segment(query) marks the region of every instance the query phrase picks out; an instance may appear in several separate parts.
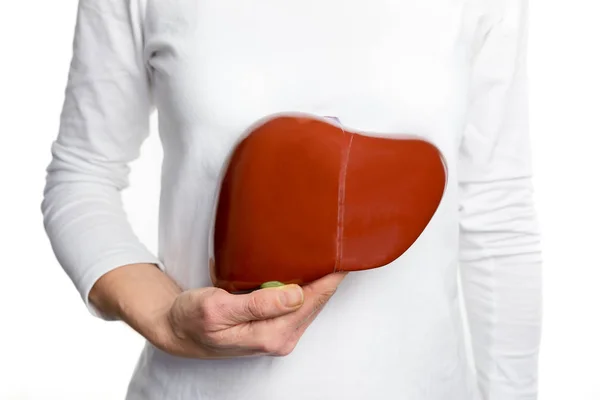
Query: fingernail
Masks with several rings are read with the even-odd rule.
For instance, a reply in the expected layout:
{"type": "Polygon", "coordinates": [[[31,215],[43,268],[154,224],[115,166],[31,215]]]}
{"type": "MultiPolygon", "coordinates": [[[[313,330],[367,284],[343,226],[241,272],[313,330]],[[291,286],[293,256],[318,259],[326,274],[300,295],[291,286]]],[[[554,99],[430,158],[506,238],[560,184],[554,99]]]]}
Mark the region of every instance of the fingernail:
{"type": "Polygon", "coordinates": [[[280,288],[282,292],[280,295],[280,298],[283,305],[290,308],[296,307],[301,304],[302,304],[303,300],[303,292],[301,288],[297,285],[287,285],[280,288]]]}

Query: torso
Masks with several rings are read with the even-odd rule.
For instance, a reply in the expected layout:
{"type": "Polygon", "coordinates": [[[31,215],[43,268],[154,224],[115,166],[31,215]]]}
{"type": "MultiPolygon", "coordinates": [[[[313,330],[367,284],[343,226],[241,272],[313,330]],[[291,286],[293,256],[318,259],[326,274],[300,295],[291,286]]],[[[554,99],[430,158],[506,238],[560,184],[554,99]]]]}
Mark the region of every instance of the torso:
{"type": "Polygon", "coordinates": [[[410,134],[425,137],[439,147],[448,162],[448,187],[438,211],[423,234],[407,253],[386,267],[350,275],[290,356],[279,358],[262,357],[242,360],[208,361],[176,359],[147,345],[131,384],[129,399],[270,400],[284,396],[288,399],[384,399],[422,400],[473,399],[457,296],[457,239],[456,158],[465,121],[472,47],[478,32],[478,10],[467,0],[396,0],[355,1],[311,0],[235,2],[231,0],[182,0],[172,1],[148,0],[145,22],[146,59],[150,69],[164,153],[160,225],[160,256],[169,274],[184,288],[211,285],[208,270],[208,238],[213,200],[224,161],[244,129],[267,114],[291,111],[338,117],[346,126],[383,135],[410,134]]]}

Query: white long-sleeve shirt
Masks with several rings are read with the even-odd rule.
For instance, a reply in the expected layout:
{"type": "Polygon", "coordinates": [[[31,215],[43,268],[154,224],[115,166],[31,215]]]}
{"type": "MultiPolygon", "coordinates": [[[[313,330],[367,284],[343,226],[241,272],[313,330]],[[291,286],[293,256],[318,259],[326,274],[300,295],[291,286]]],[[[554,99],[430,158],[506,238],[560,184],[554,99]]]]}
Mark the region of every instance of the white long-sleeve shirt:
{"type": "Polygon", "coordinates": [[[80,0],[72,59],[58,138],[53,145],[43,207],[46,229],[59,262],[75,284],[92,313],[99,315],[87,299],[90,289],[100,276],[127,263],[154,263],[184,288],[209,287],[208,240],[213,200],[224,161],[244,129],[267,114],[289,111],[336,117],[352,129],[384,134],[415,134],[435,142],[448,162],[448,186],[439,208],[427,228],[407,253],[383,268],[350,274],[289,356],[223,360],[191,360],[174,357],[146,344],[128,390],[128,399],[268,400],[273,399],[531,400],[536,399],[537,361],[540,330],[540,253],[538,229],[532,199],[527,100],[527,0],[303,0],[242,2],[230,0],[80,0]],[[164,152],[158,254],[153,254],[135,237],[122,207],[120,193],[128,184],[128,163],[135,159],[148,133],[149,115],[156,109],[164,152]],[[462,285],[470,336],[463,330],[459,291],[462,285]],[[474,372],[468,366],[473,354],[474,372]]]}

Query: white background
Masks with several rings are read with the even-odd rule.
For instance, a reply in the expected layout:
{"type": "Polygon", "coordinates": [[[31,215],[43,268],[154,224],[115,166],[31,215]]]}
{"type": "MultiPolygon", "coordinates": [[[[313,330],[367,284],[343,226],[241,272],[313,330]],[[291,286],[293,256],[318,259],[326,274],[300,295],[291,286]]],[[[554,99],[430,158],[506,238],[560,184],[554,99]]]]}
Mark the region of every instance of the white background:
{"type": "MultiPolygon", "coordinates": [[[[40,0],[14,1],[2,0],[0,4],[0,251],[2,262],[0,266],[0,399],[122,399],[143,341],[123,324],[102,322],[89,316],[71,283],[55,261],[42,227],[40,204],[51,141],[55,138],[70,58],[76,0],[40,0]]],[[[545,315],[541,364],[540,400],[599,400],[600,393],[600,165],[600,5],[590,0],[531,0],[530,53],[531,127],[534,151],[536,199],[544,236],[545,280],[545,315]]],[[[143,241],[152,249],[156,248],[156,219],[161,151],[155,130],[132,169],[132,188],[126,191],[125,200],[131,223],[143,241]]]]}

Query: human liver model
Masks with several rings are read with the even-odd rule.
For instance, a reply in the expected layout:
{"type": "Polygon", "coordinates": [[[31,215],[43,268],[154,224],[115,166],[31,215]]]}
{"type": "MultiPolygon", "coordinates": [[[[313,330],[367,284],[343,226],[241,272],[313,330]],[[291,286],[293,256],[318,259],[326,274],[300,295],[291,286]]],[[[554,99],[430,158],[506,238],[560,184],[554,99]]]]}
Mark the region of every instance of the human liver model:
{"type": "Polygon", "coordinates": [[[384,138],[351,130],[327,119],[305,114],[281,114],[264,119],[252,127],[234,149],[224,169],[216,205],[210,247],[210,268],[213,285],[232,292],[253,290],[265,283],[274,281],[304,284],[336,271],[360,271],[385,266],[402,255],[419,237],[430,221],[441,201],[446,186],[446,169],[444,159],[437,147],[421,138],[405,135],[384,138]]]}

